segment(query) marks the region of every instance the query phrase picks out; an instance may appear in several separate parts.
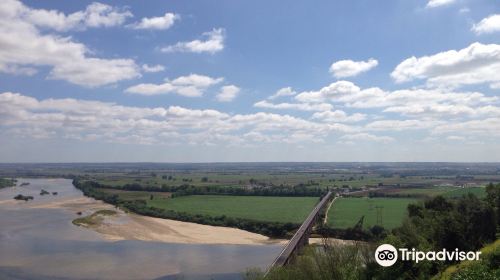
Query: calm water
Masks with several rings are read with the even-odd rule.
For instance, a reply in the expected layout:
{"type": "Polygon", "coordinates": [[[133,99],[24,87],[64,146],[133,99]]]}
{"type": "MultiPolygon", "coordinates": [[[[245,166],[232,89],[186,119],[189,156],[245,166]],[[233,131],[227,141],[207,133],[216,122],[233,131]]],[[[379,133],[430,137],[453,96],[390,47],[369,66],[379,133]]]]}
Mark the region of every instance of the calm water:
{"type": "Polygon", "coordinates": [[[124,241],[112,242],[104,240],[98,233],[72,225],[71,221],[77,216],[70,210],[30,208],[36,204],[60,201],[82,197],[82,193],[71,185],[71,180],[61,179],[20,179],[19,182],[30,182],[28,186],[0,189],[0,279],[241,279],[241,272],[248,267],[266,267],[280,251],[281,247],[277,245],[254,246],[242,245],[193,245],[140,241],[124,241]],[[18,194],[34,196],[34,201],[19,203],[14,201],[13,197],[18,194]],[[38,195],[42,188],[50,192],[57,191],[57,196],[50,195],[42,196],[38,195]]]}

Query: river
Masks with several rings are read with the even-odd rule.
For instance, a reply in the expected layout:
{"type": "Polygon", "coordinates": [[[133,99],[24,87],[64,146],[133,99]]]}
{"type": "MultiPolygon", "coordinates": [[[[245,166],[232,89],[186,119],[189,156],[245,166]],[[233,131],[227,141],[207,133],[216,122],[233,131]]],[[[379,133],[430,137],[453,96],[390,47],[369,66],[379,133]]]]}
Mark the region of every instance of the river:
{"type": "Polygon", "coordinates": [[[69,208],[42,207],[42,205],[55,204],[82,198],[83,194],[71,184],[71,179],[19,179],[16,187],[0,189],[0,279],[242,279],[242,273],[249,267],[266,268],[282,248],[280,244],[257,245],[186,244],[133,240],[111,241],[95,231],[73,225],[72,220],[79,216],[69,208]],[[34,200],[27,202],[13,200],[16,194],[32,195],[34,200]],[[58,194],[40,195],[41,188],[58,194]],[[29,185],[19,186],[23,182],[28,182],[29,185]]]}

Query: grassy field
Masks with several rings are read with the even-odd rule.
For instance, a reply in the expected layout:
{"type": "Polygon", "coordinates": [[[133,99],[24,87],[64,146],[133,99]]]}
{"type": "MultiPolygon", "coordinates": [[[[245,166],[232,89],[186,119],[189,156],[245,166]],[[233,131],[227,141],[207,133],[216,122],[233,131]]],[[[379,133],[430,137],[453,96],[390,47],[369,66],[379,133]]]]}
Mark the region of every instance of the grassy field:
{"type": "Polygon", "coordinates": [[[433,196],[442,195],[448,192],[453,191],[457,189],[456,187],[448,186],[434,186],[436,187],[421,188],[417,188],[399,189],[395,192],[394,193],[405,195],[420,195],[433,196]]]}
{"type": "Polygon", "coordinates": [[[459,188],[449,192],[445,193],[443,196],[449,198],[458,198],[468,193],[471,193],[475,195],[480,198],[482,198],[486,197],[486,188],[482,187],[470,187],[468,188],[459,188]]]}
{"type": "MultiPolygon", "coordinates": [[[[388,195],[411,196],[418,198],[426,197],[431,198],[440,195],[451,198],[459,197],[465,194],[470,193],[474,194],[479,197],[483,197],[486,195],[484,187],[474,187],[464,188],[453,186],[436,186],[432,187],[412,188],[394,188],[384,189],[377,192],[382,193],[388,195]]],[[[358,197],[366,196],[366,194],[359,194],[358,197]]]]}
{"type": "Polygon", "coordinates": [[[360,218],[364,215],[364,227],[367,228],[377,224],[377,211],[376,207],[381,207],[382,225],[387,229],[391,229],[400,225],[402,221],[407,215],[406,208],[408,204],[416,201],[415,199],[397,198],[338,198],[332,206],[328,214],[328,225],[335,228],[345,228],[354,226],[360,218]]]}
{"type": "Polygon", "coordinates": [[[194,195],[167,199],[157,198],[148,201],[148,205],[159,208],[194,214],[201,214],[213,216],[218,216],[225,215],[228,217],[243,218],[261,221],[302,223],[317,202],[319,198],[311,197],[274,197],[252,196],[229,196],[207,195],[194,195]]]}

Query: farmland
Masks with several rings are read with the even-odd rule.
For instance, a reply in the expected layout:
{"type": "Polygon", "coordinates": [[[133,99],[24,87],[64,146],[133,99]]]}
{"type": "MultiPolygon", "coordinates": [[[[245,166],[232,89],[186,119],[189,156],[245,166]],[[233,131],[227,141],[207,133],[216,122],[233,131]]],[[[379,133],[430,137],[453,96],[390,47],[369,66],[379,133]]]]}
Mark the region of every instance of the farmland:
{"type": "Polygon", "coordinates": [[[238,171],[216,172],[199,171],[181,172],[166,172],[162,171],[152,172],[143,172],[113,175],[109,174],[96,176],[96,181],[109,186],[122,186],[128,184],[140,184],[147,187],[176,186],[182,184],[187,184],[199,187],[209,186],[228,187],[238,187],[254,185],[291,186],[301,184],[307,186],[324,188],[333,186],[342,187],[348,186],[354,188],[358,188],[366,186],[387,186],[406,185],[433,186],[445,183],[455,183],[456,179],[452,177],[442,176],[436,177],[366,174],[355,172],[351,170],[334,172],[336,173],[315,171],[313,172],[286,172],[282,171],[270,172],[263,172],[262,171],[238,171]]]}
{"type": "Polygon", "coordinates": [[[224,216],[235,218],[241,218],[260,221],[290,223],[301,223],[318,201],[318,198],[310,197],[270,197],[248,196],[231,196],[209,195],[192,195],[168,199],[156,198],[147,202],[149,206],[179,212],[184,212],[192,214],[199,214],[213,216],[224,216]]]}
{"type": "Polygon", "coordinates": [[[128,163],[90,164],[35,164],[25,165],[7,164],[0,171],[1,177],[61,177],[78,179],[85,194],[97,198],[139,214],[204,224],[234,227],[274,236],[291,235],[316,203],[328,190],[345,197],[335,202],[329,213],[327,225],[333,234],[343,234],[338,229],[346,229],[355,225],[361,217],[365,216],[363,228],[367,229],[382,219],[381,225],[388,230],[400,225],[405,216],[408,203],[427,200],[440,195],[450,198],[457,198],[469,192],[484,197],[484,188],[477,188],[500,180],[498,166],[491,164],[419,163],[208,163],[204,164],[128,163]],[[361,198],[346,197],[354,194],[361,198]]]}
{"type": "Polygon", "coordinates": [[[363,226],[367,228],[377,224],[377,211],[380,211],[382,220],[382,225],[384,228],[391,229],[395,227],[400,226],[402,221],[407,216],[406,208],[408,204],[416,201],[415,199],[401,198],[339,198],[335,201],[328,214],[328,225],[335,228],[344,228],[353,227],[360,218],[365,216],[363,226]]]}
{"type": "Polygon", "coordinates": [[[486,191],[484,187],[473,187],[469,188],[462,188],[456,189],[452,191],[447,192],[442,196],[449,198],[456,198],[460,197],[469,193],[473,194],[478,197],[482,198],[486,197],[486,191]]]}

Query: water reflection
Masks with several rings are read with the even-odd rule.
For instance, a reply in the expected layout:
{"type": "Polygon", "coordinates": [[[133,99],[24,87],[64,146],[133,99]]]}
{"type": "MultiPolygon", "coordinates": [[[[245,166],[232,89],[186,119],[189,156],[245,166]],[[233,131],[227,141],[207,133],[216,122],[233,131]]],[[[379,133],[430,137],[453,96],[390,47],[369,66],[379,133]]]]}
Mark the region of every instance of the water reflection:
{"type": "Polygon", "coordinates": [[[249,267],[266,267],[280,251],[280,245],[253,246],[247,245],[193,245],[138,241],[124,241],[112,242],[104,240],[98,233],[70,224],[76,213],[67,210],[36,208],[29,207],[42,203],[62,201],[81,197],[82,193],[73,187],[70,180],[60,179],[24,179],[19,182],[29,182],[30,185],[0,190],[0,279],[173,279],[236,279],[241,278],[239,273],[249,267]],[[24,202],[15,202],[12,198],[19,193],[34,196],[34,201],[24,202]],[[42,188],[50,192],[57,191],[57,196],[50,195],[42,196],[38,195],[42,188]]]}

